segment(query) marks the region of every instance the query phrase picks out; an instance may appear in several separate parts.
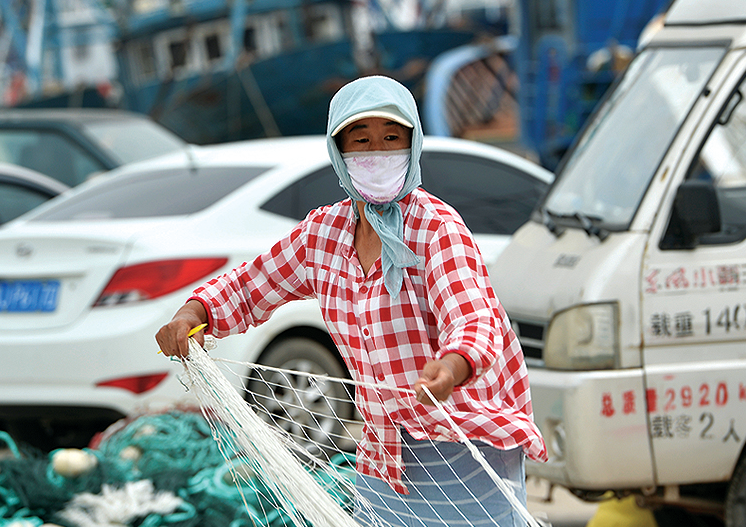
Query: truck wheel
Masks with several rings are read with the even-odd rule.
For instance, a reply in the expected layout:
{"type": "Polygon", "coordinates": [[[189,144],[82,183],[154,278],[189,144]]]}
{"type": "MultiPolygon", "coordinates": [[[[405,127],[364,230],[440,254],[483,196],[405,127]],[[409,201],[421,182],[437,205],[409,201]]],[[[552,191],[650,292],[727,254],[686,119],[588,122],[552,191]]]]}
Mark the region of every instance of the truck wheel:
{"type": "Polygon", "coordinates": [[[746,527],[746,457],[742,457],[737,467],[729,484],[725,505],[725,521],[726,527],[746,527]]]}
{"type": "Polygon", "coordinates": [[[664,506],[653,511],[654,518],[658,527],[723,527],[723,523],[721,519],[713,515],[692,513],[682,508],[674,506],[664,506]]]}
{"type": "MultiPolygon", "coordinates": [[[[266,370],[253,372],[248,382],[246,399],[265,420],[278,426],[288,433],[312,455],[329,454],[350,447],[346,431],[354,414],[353,395],[348,385],[337,382],[312,379],[304,375],[266,370]]],[[[260,360],[261,364],[281,369],[339,378],[348,378],[347,372],[330,350],[315,340],[303,337],[292,337],[274,344],[264,352],[260,360]]]]}

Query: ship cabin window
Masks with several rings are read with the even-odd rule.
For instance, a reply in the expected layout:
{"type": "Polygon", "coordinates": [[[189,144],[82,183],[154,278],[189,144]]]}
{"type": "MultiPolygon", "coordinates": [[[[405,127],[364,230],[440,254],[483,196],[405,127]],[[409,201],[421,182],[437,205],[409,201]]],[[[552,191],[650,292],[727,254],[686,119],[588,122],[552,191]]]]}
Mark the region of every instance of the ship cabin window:
{"type": "Polygon", "coordinates": [[[153,45],[150,40],[140,40],[132,43],[129,49],[129,53],[131,66],[131,77],[138,82],[145,82],[155,77],[157,70],[154,56],[153,45]]]}
{"type": "Polygon", "coordinates": [[[293,32],[288,21],[288,14],[283,12],[284,13],[278,13],[276,17],[277,30],[279,35],[279,42],[281,50],[287,50],[294,47],[294,43],[293,32]]]}
{"type": "Polygon", "coordinates": [[[259,15],[251,15],[247,17],[243,39],[243,51],[251,58],[257,57],[262,58],[276,55],[293,46],[293,38],[286,12],[276,12],[259,15]]]}
{"type": "Polygon", "coordinates": [[[207,34],[204,40],[205,46],[207,53],[207,57],[209,61],[213,61],[218,59],[222,57],[222,53],[220,40],[218,34],[207,34]]]}
{"type": "Polygon", "coordinates": [[[332,4],[320,4],[305,7],[304,18],[305,38],[312,43],[335,41],[343,36],[344,30],[341,13],[337,6],[332,4]]]}
{"type": "Polygon", "coordinates": [[[287,14],[284,12],[270,13],[261,17],[259,48],[260,54],[263,57],[276,55],[289,48],[292,41],[292,37],[287,19],[287,14]]]}
{"type": "Polygon", "coordinates": [[[74,43],[73,48],[73,57],[78,62],[83,62],[90,57],[89,43],[94,41],[95,36],[84,30],[73,32],[74,37],[73,38],[74,43]]]}
{"type": "Polygon", "coordinates": [[[256,57],[258,46],[257,29],[252,25],[247,25],[244,30],[243,37],[243,51],[246,56],[250,58],[256,57]]]}
{"type": "Polygon", "coordinates": [[[198,25],[194,30],[193,39],[196,47],[199,51],[198,55],[199,63],[197,66],[200,70],[206,70],[220,66],[224,58],[230,51],[230,42],[231,32],[230,23],[226,21],[216,21],[198,25]]]}
{"type": "Polygon", "coordinates": [[[160,53],[158,57],[158,64],[160,76],[166,78],[172,76],[176,78],[180,78],[189,71],[193,71],[198,69],[197,57],[195,55],[192,45],[190,34],[186,29],[179,28],[175,30],[162,33],[156,37],[155,44],[156,48],[160,53]]]}
{"type": "Polygon", "coordinates": [[[183,40],[174,41],[169,44],[169,49],[170,65],[172,70],[186,66],[187,60],[187,42],[183,40]]]}

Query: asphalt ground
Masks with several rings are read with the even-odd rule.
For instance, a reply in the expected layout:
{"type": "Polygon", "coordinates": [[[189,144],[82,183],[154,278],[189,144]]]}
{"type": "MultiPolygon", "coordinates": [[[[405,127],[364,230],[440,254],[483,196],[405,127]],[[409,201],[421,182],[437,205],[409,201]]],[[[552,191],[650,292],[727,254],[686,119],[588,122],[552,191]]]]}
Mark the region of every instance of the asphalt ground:
{"type": "Polygon", "coordinates": [[[584,527],[597,511],[598,504],[585,502],[579,499],[562,487],[555,487],[550,490],[549,484],[545,480],[529,477],[527,483],[527,507],[530,513],[539,520],[551,522],[552,527],[584,527]]]}

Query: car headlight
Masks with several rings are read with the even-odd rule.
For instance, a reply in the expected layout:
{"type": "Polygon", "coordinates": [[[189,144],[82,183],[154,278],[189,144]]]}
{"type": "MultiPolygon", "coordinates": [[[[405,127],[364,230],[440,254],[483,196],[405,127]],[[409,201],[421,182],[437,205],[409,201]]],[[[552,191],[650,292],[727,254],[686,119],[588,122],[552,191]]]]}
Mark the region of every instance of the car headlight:
{"type": "Polygon", "coordinates": [[[560,312],[554,316],[548,327],[543,356],[546,367],[551,369],[578,370],[611,369],[619,366],[619,334],[618,307],[616,303],[600,303],[575,306],[560,312]]]}

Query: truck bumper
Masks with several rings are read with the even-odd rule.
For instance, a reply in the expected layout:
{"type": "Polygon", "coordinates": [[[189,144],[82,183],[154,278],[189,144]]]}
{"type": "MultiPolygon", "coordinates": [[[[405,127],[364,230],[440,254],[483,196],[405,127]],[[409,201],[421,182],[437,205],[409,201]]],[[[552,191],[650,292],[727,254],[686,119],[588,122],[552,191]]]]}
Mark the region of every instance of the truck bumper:
{"type": "Polygon", "coordinates": [[[588,490],[600,490],[647,487],[654,484],[654,479],[643,377],[641,369],[582,372],[553,371],[529,367],[529,375],[535,421],[540,428],[547,444],[549,459],[547,463],[527,463],[527,473],[566,487],[588,490]]]}

